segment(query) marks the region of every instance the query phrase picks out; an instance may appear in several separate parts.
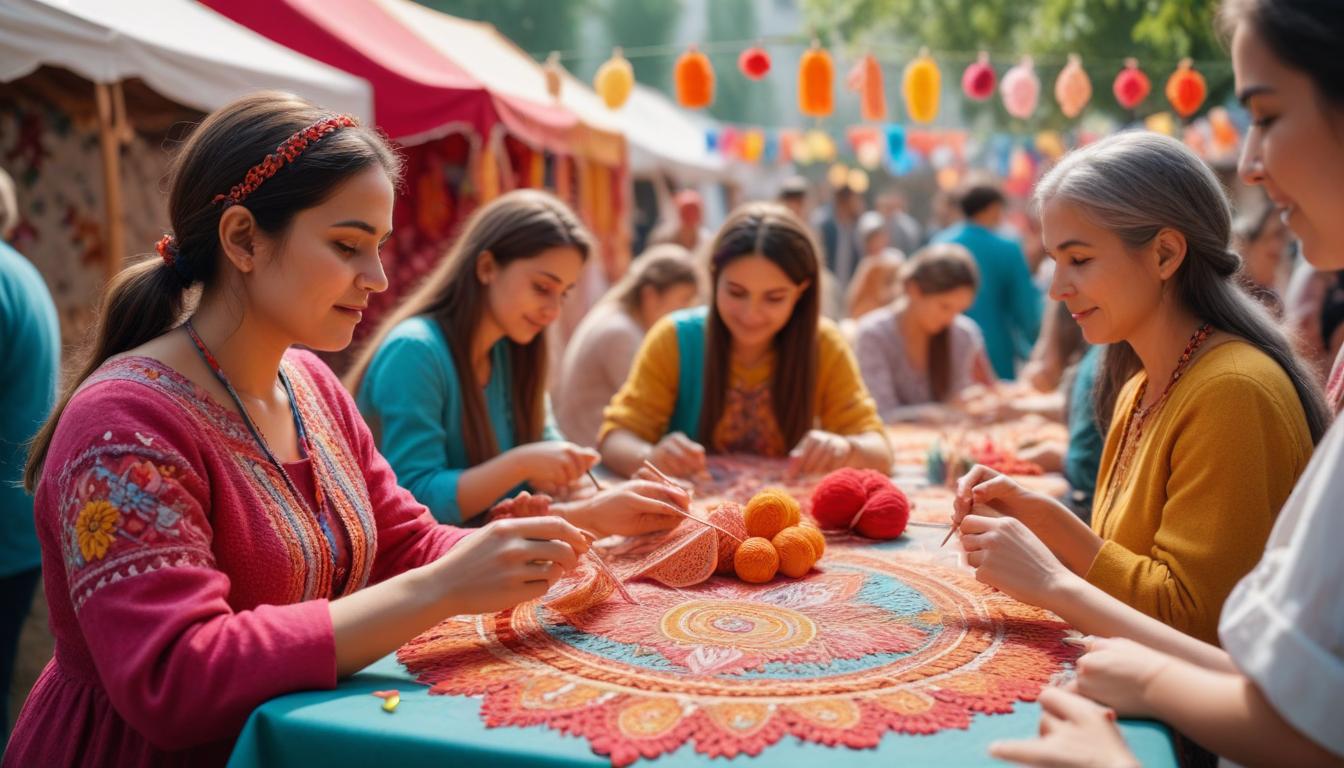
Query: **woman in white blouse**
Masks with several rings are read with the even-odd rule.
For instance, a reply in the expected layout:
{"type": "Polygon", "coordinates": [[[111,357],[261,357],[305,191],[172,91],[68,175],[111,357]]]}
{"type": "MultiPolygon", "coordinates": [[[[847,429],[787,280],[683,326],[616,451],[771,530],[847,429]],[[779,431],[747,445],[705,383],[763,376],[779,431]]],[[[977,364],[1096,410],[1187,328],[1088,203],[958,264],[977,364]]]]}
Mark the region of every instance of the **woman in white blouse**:
{"type": "MultiPolygon", "coordinates": [[[[1069,688],[1101,704],[1055,688],[1042,694],[1041,738],[993,745],[991,755],[1023,764],[1061,766],[1137,764],[1109,719],[1109,707],[1123,715],[1158,718],[1224,758],[1245,765],[1344,765],[1344,554],[1344,425],[1337,421],[1319,445],[1278,518],[1260,564],[1242,580],[1225,603],[1219,627],[1220,648],[1193,639],[1131,609],[1086,584],[1080,584],[1014,519],[980,517],[966,537],[989,536],[1017,539],[1020,546],[997,549],[1006,556],[979,560],[976,575],[1030,601],[1042,589],[1057,590],[1084,610],[1078,629],[1112,639],[1092,639],[1069,688]]],[[[1344,45],[1344,3],[1313,0],[1225,0],[1221,13],[1230,37],[1237,93],[1252,119],[1239,169],[1245,182],[1263,186],[1301,242],[1303,254],[1318,270],[1344,270],[1344,199],[1337,182],[1344,174],[1344,60],[1337,54],[1344,45]]],[[[1337,363],[1330,380],[1337,389],[1344,380],[1344,367],[1337,363]]],[[[969,510],[966,498],[958,499],[959,515],[969,510]]]]}

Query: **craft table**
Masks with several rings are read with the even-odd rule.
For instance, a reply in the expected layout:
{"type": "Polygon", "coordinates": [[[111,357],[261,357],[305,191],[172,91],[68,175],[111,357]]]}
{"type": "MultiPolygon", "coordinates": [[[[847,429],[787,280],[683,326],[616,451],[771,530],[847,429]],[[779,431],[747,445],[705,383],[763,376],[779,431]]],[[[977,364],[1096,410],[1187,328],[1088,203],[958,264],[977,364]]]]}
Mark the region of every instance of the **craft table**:
{"type": "MultiPolygon", "coordinates": [[[[589,739],[561,732],[559,724],[486,728],[482,712],[483,703],[499,717],[511,710],[486,696],[432,695],[390,655],[329,691],[299,693],[280,697],[260,706],[249,719],[229,763],[232,768],[289,765],[345,766],[378,765],[406,768],[413,766],[488,765],[611,766],[612,758],[595,753],[589,739]],[[401,690],[401,703],[394,713],[386,713],[372,691],[392,688],[401,690]]],[[[757,756],[710,757],[697,751],[693,734],[653,762],[642,758],[635,764],[660,766],[744,764],[778,766],[812,766],[995,765],[986,750],[994,740],[1034,737],[1041,712],[1037,703],[1016,700],[1008,714],[980,714],[974,696],[966,697],[968,727],[945,727],[930,735],[886,731],[873,738],[877,747],[857,749],[802,740],[786,731],[757,756]]],[[[842,580],[870,555],[895,564],[912,563],[906,572],[915,584],[923,572],[946,574],[955,555],[936,547],[946,528],[913,525],[903,539],[882,545],[860,544],[848,550],[842,541],[827,551],[828,577],[842,580]]],[[[1119,723],[1125,738],[1143,766],[1176,766],[1170,732],[1159,723],[1127,720],[1119,723]]],[[[504,689],[538,671],[535,658],[514,670],[499,674],[491,686],[504,689]]],[[[577,696],[586,686],[555,688],[553,680],[547,696],[577,696]]],[[[765,687],[773,684],[766,673],[737,670],[736,674],[760,674],[765,687]]],[[[766,716],[777,716],[786,706],[760,708],[766,716]]],[[[638,594],[651,595],[658,585],[645,585],[638,594]]],[[[547,684],[544,668],[532,682],[547,684]]],[[[1007,597],[992,595],[989,601],[1004,605],[1007,597]]],[[[593,707],[603,706],[601,698],[590,700],[593,707]]],[[[666,666],[667,659],[655,653],[651,655],[666,666]]],[[[583,730],[583,725],[573,724],[569,730],[583,730]]],[[[818,634],[827,627],[818,620],[818,634]]],[[[979,658],[966,668],[978,668],[979,658]]],[[[627,634],[640,628],[623,627],[627,634]]]]}

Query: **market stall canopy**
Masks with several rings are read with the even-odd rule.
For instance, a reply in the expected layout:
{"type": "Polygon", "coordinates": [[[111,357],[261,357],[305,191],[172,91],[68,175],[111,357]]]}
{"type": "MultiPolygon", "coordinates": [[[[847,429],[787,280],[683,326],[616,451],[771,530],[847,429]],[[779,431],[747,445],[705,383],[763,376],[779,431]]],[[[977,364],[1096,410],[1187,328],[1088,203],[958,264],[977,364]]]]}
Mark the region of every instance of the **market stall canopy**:
{"type": "MultiPolygon", "coordinates": [[[[490,24],[458,18],[419,5],[410,0],[373,0],[377,4],[395,16],[444,56],[484,84],[491,92],[531,103],[557,104],[556,99],[547,91],[543,67],[490,24]]],[[[619,121],[588,86],[567,76],[561,88],[558,105],[578,118],[572,137],[574,154],[607,166],[622,166],[626,160],[626,145],[619,121]]],[[[228,0],[212,0],[223,4],[228,0]]]]}
{"type": "Polygon", "coordinates": [[[368,119],[372,116],[372,94],[368,82],[284,48],[190,0],[6,0],[0,4],[0,81],[8,82],[32,73],[44,65],[61,67],[97,83],[113,83],[136,77],[168,99],[204,111],[213,110],[244,94],[265,88],[290,91],[328,108],[368,119]]]}
{"type": "Polygon", "coordinates": [[[544,98],[529,99],[492,88],[433,45],[405,21],[374,0],[202,0],[206,5],[283,45],[365,79],[374,85],[374,121],[391,137],[405,144],[419,143],[464,130],[486,138],[498,125],[534,147],[567,153],[576,122],[573,114],[544,98]]]}
{"type": "Polygon", "coordinates": [[[672,103],[670,99],[654,88],[637,84],[625,105],[612,113],[618,118],[630,146],[630,166],[632,175],[647,175],[657,172],[668,173],[684,184],[721,179],[727,174],[727,167],[722,156],[709,151],[706,141],[706,132],[715,129],[714,122],[688,114],[672,103]]]}

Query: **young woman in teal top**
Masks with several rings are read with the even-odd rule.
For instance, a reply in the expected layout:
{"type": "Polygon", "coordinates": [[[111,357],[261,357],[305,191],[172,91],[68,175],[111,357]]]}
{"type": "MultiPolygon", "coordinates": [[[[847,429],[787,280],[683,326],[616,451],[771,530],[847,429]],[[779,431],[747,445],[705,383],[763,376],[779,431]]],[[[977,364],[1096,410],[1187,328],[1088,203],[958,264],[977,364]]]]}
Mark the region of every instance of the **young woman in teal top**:
{"type": "Polygon", "coordinates": [[[549,423],[545,395],[547,350],[544,329],[559,316],[561,305],[578,278],[591,248],[589,236],[571,211],[553,196],[532,189],[508,193],[476,212],[453,249],[430,276],[380,327],[345,380],[400,482],[442,522],[471,521],[523,486],[564,499],[550,510],[595,533],[636,533],[673,527],[689,500],[684,494],[655,483],[633,481],[587,497],[575,489],[599,458],[596,452],[564,441],[549,423]]]}

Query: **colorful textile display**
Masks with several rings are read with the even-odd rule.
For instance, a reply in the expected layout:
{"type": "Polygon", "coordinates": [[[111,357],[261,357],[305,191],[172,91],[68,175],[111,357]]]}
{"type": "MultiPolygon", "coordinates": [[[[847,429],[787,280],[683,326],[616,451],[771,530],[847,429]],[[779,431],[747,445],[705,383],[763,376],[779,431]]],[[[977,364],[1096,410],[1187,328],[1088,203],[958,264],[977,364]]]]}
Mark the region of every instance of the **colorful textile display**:
{"type": "MultiPolygon", "coordinates": [[[[690,741],[698,752],[714,757],[757,755],[786,736],[829,745],[874,748],[887,732],[925,734],[968,726],[973,714],[1009,713],[1016,702],[1034,700],[1042,686],[1075,658],[1076,652],[1062,641],[1068,629],[1044,611],[1026,606],[976,582],[969,573],[864,547],[838,545],[827,551],[825,567],[798,580],[780,579],[758,585],[718,576],[691,588],[673,589],[642,579],[628,584],[639,604],[608,601],[569,604],[564,613],[536,600],[502,614],[452,618],[403,647],[397,658],[436,694],[482,696],[481,716],[487,727],[543,726],[587,739],[595,751],[620,766],[670,753],[690,741]]],[[[586,563],[552,591],[580,588],[597,573],[586,563]]]]}

